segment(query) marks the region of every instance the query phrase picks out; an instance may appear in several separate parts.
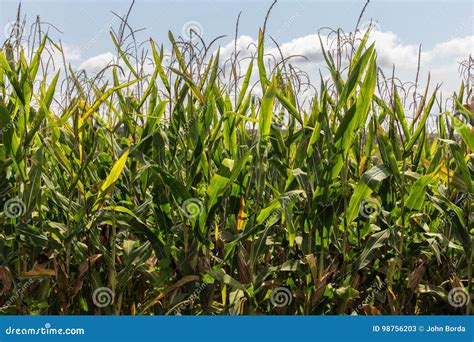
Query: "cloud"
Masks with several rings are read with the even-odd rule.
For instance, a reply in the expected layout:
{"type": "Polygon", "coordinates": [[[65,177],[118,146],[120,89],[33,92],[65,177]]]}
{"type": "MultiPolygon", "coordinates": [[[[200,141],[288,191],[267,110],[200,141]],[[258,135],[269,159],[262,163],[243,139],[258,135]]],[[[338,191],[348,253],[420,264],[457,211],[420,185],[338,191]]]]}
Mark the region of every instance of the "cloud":
{"type": "MultiPolygon", "coordinates": [[[[81,60],[81,52],[79,48],[73,45],[65,44],[63,42],[62,46],[65,60],[72,63],[77,62],[81,60]]],[[[55,50],[55,59],[61,60],[62,63],[62,57],[59,51],[55,50]]]]}
{"type": "Polygon", "coordinates": [[[437,44],[435,46],[432,50],[432,57],[442,58],[449,59],[455,59],[461,56],[466,58],[470,55],[474,54],[474,36],[469,36],[462,38],[458,38],[452,39],[448,41],[437,44]]]}
{"type": "MultiPolygon", "coordinates": [[[[48,70],[45,71],[47,75],[56,73],[60,68],[63,69],[64,60],[66,64],[71,63],[73,64],[79,62],[81,59],[81,55],[80,50],[77,46],[64,43],[62,43],[62,52],[59,48],[59,45],[47,45],[45,49],[42,54],[42,60],[50,64],[52,66],[48,66],[48,70]]],[[[37,51],[37,46],[32,51],[27,43],[22,45],[24,53],[27,56],[34,55],[37,51]]]]}
{"type": "MultiPolygon", "coordinates": [[[[468,59],[470,53],[474,56],[474,35],[452,39],[438,43],[427,49],[422,49],[421,58],[421,66],[419,76],[419,92],[422,89],[429,73],[431,74],[431,85],[441,84],[443,92],[450,94],[458,89],[461,79],[459,72],[459,62],[468,59]]],[[[396,33],[375,30],[371,35],[369,43],[375,42],[377,54],[377,63],[387,77],[392,74],[392,68],[395,64],[395,76],[403,82],[414,82],[417,72],[419,49],[419,44],[405,43],[396,33]]],[[[323,77],[329,76],[324,60],[318,34],[310,34],[280,44],[280,49],[284,57],[299,55],[305,56],[307,58],[291,58],[292,65],[306,72],[313,84],[318,84],[321,71],[323,77]]],[[[250,62],[250,57],[256,56],[257,40],[245,34],[237,38],[237,50],[239,55],[241,71],[244,75],[250,62]]],[[[108,65],[116,60],[115,55],[110,52],[106,52],[90,58],[80,63],[79,68],[91,74],[98,72],[108,65]]],[[[279,50],[275,47],[271,40],[266,39],[265,63],[273,64],[281,59],[279,50]]],[[[234,40],[220,48],[220,59],[223,63],[234,55],[234,40]]],[[[255,65],[251,81],[254,82],[258,81],[258,71],[255,65]]],[[[80,55],[78,51],[69,48],[71,56],[77,60],[80,55]]],[[[144,66],[146,73],[152,73],[152,67],[149,63],[144,66]]],[[[322,41],[326,44],[327,37],[321,36],[322,41]]]]}
{"type": "Polygon", "coordinates": [[[110,52],[106,52],[87,59],[79,65],[79,69],[85,71],[89,74],[95,74],[99,72],[109,65],[115,63],[116,59],[114,54],[110,52]]]}
{"type": "MultiPolygon", "coordinates": [[[[299,56],[303,56],[306,58],[297,58],[296,60],[300,63],[319,63],[323,61],[323,57],[322,50],[320,45],[319,38],[317,34],[314,34],[294,39],[291,41],[280,45],[280,49],[285,57],[298,55],[299,56]]],[[[278,52],[276,48],[269,51],[272,55],[278,52]]]]}
{"type": "Polygon", "coordinates": [[[410,69],[413,65],[417,65],[419,47],[417,45],[409,44],[403,44],[394,32],[381,32],[375,31],[371,36],[369,43],[375,42],[377,54],[377,64],[383,68],[391,69],[394,64],[397,68],[410,69]]]}
{"type": "Polygon", "coordinates": [[[239,54],[239,58],[248,57],[256,53],[256,43],[257,43],[255,39],[247,35],[243,35],[238,37],[236,44],[232,41],[220,48],[220,55],[224,61],[225,60],[231,57],[234,52],[235,45],[239,54]]]}
{"type": "MultiPolygon", "coordinates": [[[[450,93],[457,90],[461,81],[458,68],[461,61],[467,60],[470,54],[474,56],[474,36],[465,36],[438,43],[427,49],[422,48],[419,81],[420,89],[426,80],[429,72],[431,76],[432,84],[442,83],[442,91],[450,93]]],[[[403,82],[415,82],[418,64],[419,44],[404,43],[395,33],[374,30],[369,39],[369,43],[375,42],[377,54],[377,62],[387,76],[392,74],[392,68],[395,64],[395,75],[403,82]]],[[[313,83],[318,82],[320,71],[327,76],[327,69],[325,65],[318,34],[312,34],[302,37],[296,38],[288,42],[284,42],[279,46],[285,58],[294,55],[303,55],[307,59],[299,58],[290,59],[292,64],[308,73],[313,83]]],[[[241,52],[241,56],[249,56],[256,53],[255,48],[256,40],[248,36],[240,36],[237,41],[237,47],[241,52]],[[249,45],[250,51],[246,50],[249,45]]],[[[272,46],[271,41],[267,40],[265,51],[266,55],[273,55],[279,62],[280,54],[276,47],[272,46]]],[[[229,58],[234,49],[233,41],[221,48],[221,56],[229,58]]],[[[321,36],[325,45],[327,37],[321,36]]]]}

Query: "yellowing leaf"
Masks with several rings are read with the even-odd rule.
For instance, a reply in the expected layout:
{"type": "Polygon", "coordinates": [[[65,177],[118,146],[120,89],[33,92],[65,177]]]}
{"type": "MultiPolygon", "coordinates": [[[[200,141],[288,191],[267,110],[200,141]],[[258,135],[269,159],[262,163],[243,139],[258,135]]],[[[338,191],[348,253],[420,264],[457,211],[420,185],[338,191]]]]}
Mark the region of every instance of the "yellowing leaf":
{"type": "Polygon", "coordinates": [[[241,197],[240,200],[240,207],[237,220],[237,230],[240,231],[244,226],[245,220],[247,216],[247,215],[244,210],[245,208],[245,201],[244,197],[241,197]]]}
{"type": "Polygon", "coordinates": [[[85,122],[108,98],[110,96],[116,91],[123,88],[127,87],[141,80],[142,79],[137,79],[130,82],[114,87],[110,88],[106,91],[96,100],[92,106],[90,106],[82,116],[82,121],[85,122]]]}
{"type": "Polygon", "coordinates": [[[119,178],[124,168],[129,154],[129,150],[126,150],[122,155],[115,163],[110,172],[101,186],[94,209],[97,209],[97,203],[104,199],[107,194],[113,187],[119,178]]]}
{"type": "Polygon", "coordinates": [[[21,273],[20,277],[26,278],[35,277],[51,276],[55,276],[55,271],[51,269],[37,268],[35,268],[30,271],[26,271],[21,273]]]}

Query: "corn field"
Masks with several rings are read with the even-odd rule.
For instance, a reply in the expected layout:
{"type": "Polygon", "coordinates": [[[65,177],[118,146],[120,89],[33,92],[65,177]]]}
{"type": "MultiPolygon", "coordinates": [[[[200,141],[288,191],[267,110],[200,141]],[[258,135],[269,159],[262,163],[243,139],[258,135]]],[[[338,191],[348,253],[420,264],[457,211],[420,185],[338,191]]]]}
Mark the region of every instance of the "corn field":
{"type": "Polygon", "coordinates": [[[236,50],[228,60],[221,60],[217,41],[207,43],[199,37],[178,37],[169,32],[169,55],[164,46],[150,38],[141,53],[125,22],[110,33],[118,60],[93,78],[62,62],[54,64],[50,53],[63,51],[60,42],[55,42],[37,26],[31,46],[23,44],[23,24],[19,20],[11,37],[3,43],[0,54],[0,314],[33,315],[389,315],[472,314],[474,217],[474,105],[471,84],[461,81],[453,96],[445,100],[429,76],[421,96],[412,100],[393,75],[385,76],[377,63],[377,46],[369,42],[370,30],[354,34],[336,30],[330,34],[333,44],[320,40],[328,76],[307,85],[288,58],[266,55],[265,47],[271,43],[263,25],[258,34],[257,54],[244,60],[236,50]],[[147,62],[152,66],[152,73],[142,66],[147,62]]]}

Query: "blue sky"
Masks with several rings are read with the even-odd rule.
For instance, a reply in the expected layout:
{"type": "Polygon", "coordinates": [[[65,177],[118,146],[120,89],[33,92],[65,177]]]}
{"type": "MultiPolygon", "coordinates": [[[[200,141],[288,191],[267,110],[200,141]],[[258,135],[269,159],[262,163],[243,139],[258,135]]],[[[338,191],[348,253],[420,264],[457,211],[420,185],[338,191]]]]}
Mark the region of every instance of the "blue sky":
{"type": "MultiPolygon", "coordinates": [[[[399,68],[400,76],[406,79],[413,79],[419,43],[423,44],[423,71],[426,75],[429,69],[450,88],[458,87],[457,63],[474,53],[474,2],[469,0],[433,1],[421,0],[407,1],[371,0],[361,22],[375,21],[381,34],[376,37],[380,64],[388,69],[395,63],[399,68]]],[[[272,1],[230,0],[185,0],[159,1],[137,0],[130,18],[132,28],[146,28],[136,36],[138,41],[144,41],[151,37],[157,42],[167,44],[167,30],[172,30],[177,35],[181,34],[184,24],[191,22],[200,25],[203,38],[208,42],[220,35],[228,35],[219,42],[224,47],[232,42],[237,14],[242,11],[239,34],[242,39],[242,47],[256,37],[259,28],[263,23],[265,13],[272,1]]],[[[112,54],[113,49],[108,33],[110,26],[118,26],[119,20],[111,14],[111,10],[124,15],[131,1],[115,0],[98,1],[82,0],[23,0],[22,13],[30,24],[39,14],[43,22],[54,24],[62,33],[51,30],[53,38],[59,38],[67,48],[71,64],[85,68],[105,62],[112,54]]],[[[353,30],[365,0],[312,1],[308,0],[280,0],[274,8],[268,23],[267,33],[277,38],[278,42],[284,45],[287,51],[318,56],[316,35],[320,27],[341,28],[346,31],[353,30]]],[[[0,28],[5,27],[15,18],[18,1],[0,0],[0,28]]],[[[310,74],[317,75],[317,61],[309,66],[310,74]]]]}
{"type": "MultiPolygon", "coordinates": [[[[240,33],[251,36],[255,36],[263,22],[265,13],[272,1],[228,0],[187,0],[159,1],[137,0],[130,19],[133,28],[147,28],[138,36],[143,39],[151,36],[158,40],[166,41],[167,29],[179,33],[183,24],[189,21],[198,21],[203,27],[205,39],[211,39],[224,33],[228,37],[223,42],[231,40],[234,34],[235,23],[238,13],[242,10],[240,33]]],[[[395,32],[404,43],[422,44],[428,48],[452,37],[462,37],[473,34],[473,2],[468,0],[435,1],[419,0],[412,1],[384,0],[373,0],[366,10],[363,21],[372,19],[378,22],[382,30],[395,32]]],[[[131,1],[117,0],[96,1],[84,0],[24,0],[22,9],[30,23],[38,15],[46,22],[52,23],[64,33],[60,36],[63,42],[76,45],[84,45],[95,36],[97,31],[115,22],[110,10],[124,14],[131,1]]],[[[280,0],[275,7],[268,24],[268,30],[270,34],[282,31],[278,38],[282,42],[314,33],[321,27],[341,28],[347,31],[352,30],[365,1],[361,0],[312,1],[308,0],[280,0]],[[292,18],[298,12],[297,18],[281,31],[281,26],[292,18]]],[[[7,23],[15,18],[18,1],[1,0],[0,27],[4,27],[7,23]]],[[[91,56],[109,48],[110,42],[107,35],[103,35],[87,54],[91,56]]]]}

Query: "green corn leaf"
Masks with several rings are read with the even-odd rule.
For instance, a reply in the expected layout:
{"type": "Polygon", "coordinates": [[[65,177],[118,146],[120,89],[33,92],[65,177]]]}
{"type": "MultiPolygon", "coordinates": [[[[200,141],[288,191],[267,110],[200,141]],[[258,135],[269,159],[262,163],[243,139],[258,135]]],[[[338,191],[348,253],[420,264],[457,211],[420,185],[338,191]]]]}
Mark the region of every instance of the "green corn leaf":
{"type": "Polygon", "coordinates": [[[388,229],[372,234],[369,238],[364,248],[357,259],[352,263],[352,272],[354,273],[360,270],[368,265],[375,256],[374,253],[375,251],[385,245],[385,243],[389,237],[390,233],[388,229]]]}
{"type": "Polygon", "coordinates": [[[404,146],[405,154],[406,156],[411,153],[411,150],[413,146],[416,142],[425,126],[425,124],[428,118],[433,105],[436,98],[436,93],[437,91],[435,90],[424,110],[423,115],[415,131],[411,137],[408,143],[404,146]]]}
{"type": "Polygon", "coordinates": [[[275,95],[275,91],[276,87],[275,80],[274,80],[267,89],[263,98],[260,110],[259,119],[260,137],[264,137],[269,135],[271,127],[273,114],[273,110],[275,95]]]}
{"type": "Polygon", "coordinates": [[[406,199],[405,206],[412,210],[420,210],[425,200],[426,188],[428,184],[433,183],[434,179],[432,175],[425,175],[418,178],[411,188],[408,198],[406,199]]]}

